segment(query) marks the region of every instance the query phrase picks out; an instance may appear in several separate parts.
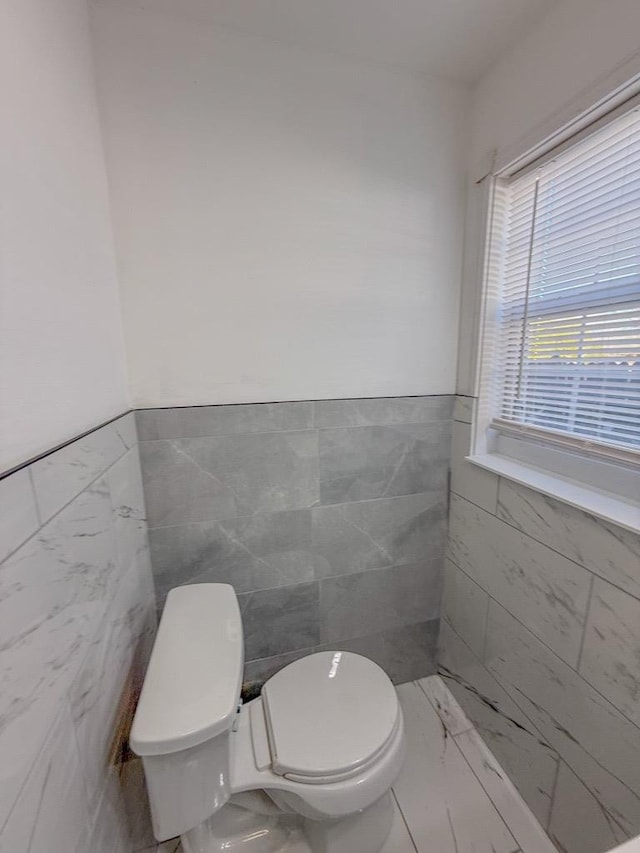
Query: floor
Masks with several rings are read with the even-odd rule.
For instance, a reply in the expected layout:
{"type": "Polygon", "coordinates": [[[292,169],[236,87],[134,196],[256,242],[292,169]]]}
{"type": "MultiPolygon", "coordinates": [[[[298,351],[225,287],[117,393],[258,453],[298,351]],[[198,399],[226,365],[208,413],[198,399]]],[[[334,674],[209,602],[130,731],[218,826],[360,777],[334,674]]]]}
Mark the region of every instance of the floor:
{"type": "MultiPolygon", "coordinates": [[[[430,677],[401,685],[397,688],[405,719],[407,742],[407,755],[402,773],[394,786],[396,817],[391,835],[381,853],[558,853],[439,677],[430,677]]],[[[177,853],[178,841],[168,841],[144,853],[177,853]]]]}

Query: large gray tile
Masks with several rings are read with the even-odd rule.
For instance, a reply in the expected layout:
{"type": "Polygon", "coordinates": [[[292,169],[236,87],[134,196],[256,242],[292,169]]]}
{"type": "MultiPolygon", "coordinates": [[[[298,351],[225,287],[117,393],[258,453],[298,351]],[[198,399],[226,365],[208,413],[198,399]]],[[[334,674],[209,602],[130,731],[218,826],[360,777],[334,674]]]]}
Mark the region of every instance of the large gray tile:
{"type": "Polygon", "coordinates": [[[49,519],[117,460],[129,449],[125,441],[127,434],[126,417],[111,423],[33,463],[30,467],[41,520],[44,524],[49,519]]]}
{"type": "Polygon", "coordinates": [[[437,668],[436,661],[437,640],[439,628],[439,619],[428,619],[426,621],[386,631],[382,633],[384,669],[395,684],[400,684],[427,676],[435,673],[437,668]]]}
{"type": "Polygon", "coordinates": [[[446,559],[444,589],[442,607],[442,615],[478,656],[482,656],[488,604],[488,597],[487,593],[449,560],[446,559]]]}
{"type": "Polygon", "coordinates": [[[466,715],[477,729],[543,827],[547,825],[557,770],[558,758],[555,751],[499,683],[487,670],[462,640],[446,622],[441,622],[439,642],[439,665],[440,675],[466,715]]]}
{"type": "Polygon", "coordinates": [[[640,833],[640,739],[637,727],[620,713],[616,708],[502,608],[492,601],[489,609],[485,656],[487,666],[545,738],[594,796],[607,819],[628,835],[640,833]]]}
{"type": "Polygon", "coordinates": [[[96,481],[0,566],[0,646],[3,656],[3,676],[0,697],[0,748],[3,757],[0,780],[3,793],[9,792],[24,779],[26,768],[41,744],[59,704],[66,695],[119,583],[112,513],[109,492],[104,481],[96,481]]]}
{"type": "Polygon", "coordinates": [[[282,654],[248,661],[245,663],[244,672],[244,684],[253,688],[260,686],[269,678],[281,669],[289,664],[318,650],[316,646],[312,648],[300,649],[282,654]]]}
{"type": "Polygon", "coordinates": [[[507,522],[630,593],[640,599],[640,536],[590,515],[567,504],[502,478],[500,482],[498,505],[498,515],[507,522]]]}
{"type": "Polygon", "coordinates": [[[324,429],[320,431],[320,502],[326,504],[435,491],[446,487],[449,467],[451,425],[450,420],[425,424],[404,424],[393,426],[368,426],[339,429],[324,429]]]}
{"type": "Polygon", "coordinates": [[[590,572],[462,498],[452,494],[449,528],[449,556],[457,565],[571,665],[577,665],[592,576],[590,572]]]}
{"type": "Polygon", "coordinates": [[[313,431],[288,432],[217,436],[212,437],[141,442],[140,448],[149,525],[153,527],[196,521],[218,520],[261,512],[271,512],[311,506],[318,502],[317,432],[313,431]]]}
{"type": "Polygon", "coordinates": [[[444,491],[313,508],[312,513],[312,547],[316,560],[316,573],[319,578],[418,561],[443,554],[446,541],[446,501],[444,491]]]}
{"type": "Polygon", "coordinates": [[[321,641],[326,642],[370,634],[373,625],[377,631],[384,631],[427,620],[438,616],[442,586],[442,560],[439,558],[418,563],[391,567],[367,572],[332,577],[321,581],[320,608],[321,641]]]}
{"type": "Polygon", "coordinates": [[[366,398],[316,401],[314,405],[315,409],[315,426],[322,428],[394,424],[401,424],[447,420],[452,417],[453,397],[448,395],[439,396],[384,398],[366,398]]]}
{"type": "Polygon", "coordinates": [[[140,442],[146,440],[180,438],[307,429],[313,426],[313,403],[307,401],[293,402],[227,405],[187,407],[160,409],[145,409],[135,412],[140,442]]]}
{"type": "Polygon", "coordinates": [[[237,594],[313,580],[315,559],[312,553],[311,534],[311,516],[309,510],[294,510],[285,512],[260,514],[216,522],[193,523],[150,530],[151,549],[159,605],[163,603],[170,588],[188,583],[207,582],[221,582],[233,584],[237,594]]]}
{"type": "Polygon", "coordinates": [[[596,577],[588,616],[583,649],[579,671],[586,679],[628,717],[640,727],[640,601],[596,577]]]}
{"type": "Polygon", "coordinates": [[[320,640],[319,623],[319,586],[317,582],[313,582],[243,594],[238,597],[242,615],[245,640],[245,656],[247,661],[282,654],[293,650],[307,648],[318,645],[320,640]]]}
{"type": "Polygon", "coordinates": [[[30,479],[28,467],[22,469],[0,480],[0,562],[18,547],[37,530],[40,526],[35,503],[35,498],[30,479]]]}
{"type": "Polygon", "coordinates": [[[564,762],[560,762],[549,831],[550,836],[562,853],[603,853],[611,850],[628,837],[610,818],[592,793],[564,762]]]}

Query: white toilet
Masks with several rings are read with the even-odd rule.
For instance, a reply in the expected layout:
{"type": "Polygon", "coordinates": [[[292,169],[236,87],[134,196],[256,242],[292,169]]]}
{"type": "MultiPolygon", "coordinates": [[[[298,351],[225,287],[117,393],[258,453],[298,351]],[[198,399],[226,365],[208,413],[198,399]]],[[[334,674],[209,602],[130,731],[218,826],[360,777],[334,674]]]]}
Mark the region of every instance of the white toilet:
{"type": "Polygon", "coordinates": [[[378,853],[390,832],[393,814],[389,789],[400,771],[404,750],[403,718],[394,687],[384,671],[370,660],[349,652],[324,652],[310,655],[285,667],[265,683],[261,696],[242,706],[240,698],[244,658],[241,616],[233,588],[225,584],[196,584],[173,589],[168,596],[131,731],[130,746],[143,760],[155,835],[159,841],[180,835],[185,853],[243,850],[249,853],[280,851],[311,851],[315,853],[378,853]]]}

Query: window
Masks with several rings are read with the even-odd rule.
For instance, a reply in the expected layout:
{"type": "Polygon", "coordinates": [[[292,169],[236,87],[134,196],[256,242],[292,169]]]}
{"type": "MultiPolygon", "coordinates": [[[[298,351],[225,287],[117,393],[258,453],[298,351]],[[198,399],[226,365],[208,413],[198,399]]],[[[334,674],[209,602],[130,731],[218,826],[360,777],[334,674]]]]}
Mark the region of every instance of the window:
{"type": "Polygon", "coordinates": [[[490,237],[489,288],[495,295],[488,371],[484,381],[489,396],[487,426],[497,435],[517,437],[632,464],[640,464],[640,111],[636,108],[518,175],[496,181],[490,237]]]}

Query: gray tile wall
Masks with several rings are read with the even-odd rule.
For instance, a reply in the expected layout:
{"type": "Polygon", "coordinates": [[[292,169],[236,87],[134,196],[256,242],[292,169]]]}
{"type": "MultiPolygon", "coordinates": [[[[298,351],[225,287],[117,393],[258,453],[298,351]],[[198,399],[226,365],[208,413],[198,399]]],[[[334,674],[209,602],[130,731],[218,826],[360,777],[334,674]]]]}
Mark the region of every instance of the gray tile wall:
{"type": "Polygon", "coordinates": [[[438,660],[444,678],[561,852],[565,853],[602,853],[640,830],[640,537],[541,494],[477,468],[463,459],[469,451],[472,398],[457,398],[454,410],[450,532],[438,660]]]}
{"type": "Polygon", "coordinates": [[[64,850],[73,853],[128,853],[135,847],[116,769],[107,765],[119,701],[128,673],[140,680],[155,630],[155,606],[134,415],[129,414],[0,481],[0,647],[3,651],[0,702],[0,849],[10,851],[64,850]]]}
{"type": "Polygon", "coordinates": [[[239,596],[244,622],[248,680],[261,681],[285,663],[325,646],[353,649],[376,659],[397,682],[432,673],[443,575],[442,564],[446,539],[447,489],[453,397],[435,397],[347,400],[143,410],[136,412],[150,534],[151,551],[159,608],[173,585],[214,580],[233,584],[239,596]]]}

